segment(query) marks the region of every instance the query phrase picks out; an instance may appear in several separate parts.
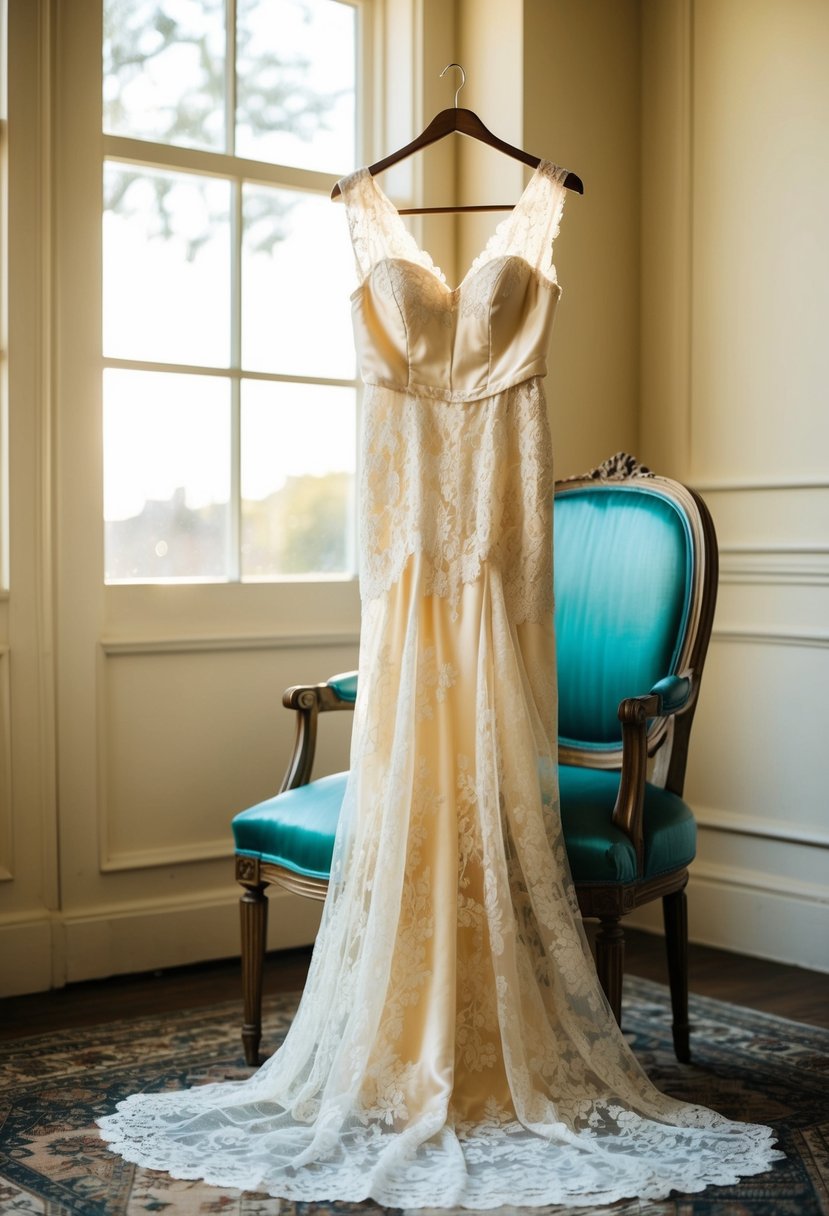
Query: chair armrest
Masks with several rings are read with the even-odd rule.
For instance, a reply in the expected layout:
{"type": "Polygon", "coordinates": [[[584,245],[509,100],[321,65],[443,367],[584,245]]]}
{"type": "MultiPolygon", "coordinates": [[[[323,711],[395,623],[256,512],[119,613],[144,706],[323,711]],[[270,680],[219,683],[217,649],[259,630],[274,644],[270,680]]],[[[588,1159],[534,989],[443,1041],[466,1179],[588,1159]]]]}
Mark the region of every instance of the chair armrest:
{"type": "Polygon", "coordinates": [[[638,874],[642,872],[644,857],[643,824],[643,808],[648,755],[647,740],[647,719],[658,715],[660,700],[658,694],[652,693],[646,696],[628,698],[619,703],[618,714],[622,729],[622,763],[618,793],[612,814],[612,822],[630,838],[636,853],[638,874]]]}
{"type": "Polygon", "coordinates": [[[357,672],[351,672],[333,676],[326,683],[291,686],[283,693],[283,705],[296,712],[296,733],[293,751],[279,793],[309,783],[315,755],[317,732],[317,720],[319,713],[337,710],[353,710],[357,692],[357,672]]]}
{"type": "Polygon", "coordinates": [[[690,676],[671,675],[657,682],[647,695],[623,699],[619,706],[618,714],[622,729],[622,764],[619,787],[611,821],[630,838],[636,853],[638,871],[641,875],[644,860],[643,813],[648,754],[648,721],[653,718],[677,714],[692,702],[693,681],[690,676]]]}
{"type": "Polygon", "coordinates": [[[341,701],[353,706],[356,700],[358,683],[358,671],[353,671],[338,674],[329,678],[326,685],[333,690],[341,701]]]}
{"type": "Polygon", "coordinates": [[[671,675],[660,680],[652,688],[649,695],[656,695],[659,699],[659,705],[655,716],[664,716],[676,713],[683,709],[689,702],[693,688],[693,683],[690,676],[671,675]]]}

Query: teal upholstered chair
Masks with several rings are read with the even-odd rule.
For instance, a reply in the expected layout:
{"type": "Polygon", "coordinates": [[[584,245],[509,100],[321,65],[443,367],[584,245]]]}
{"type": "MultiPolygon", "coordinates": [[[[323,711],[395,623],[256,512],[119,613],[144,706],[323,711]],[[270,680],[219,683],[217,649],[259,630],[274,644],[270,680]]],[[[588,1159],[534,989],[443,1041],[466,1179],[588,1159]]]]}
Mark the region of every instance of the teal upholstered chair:
{"type": "MultiPolygon", "coordinates": [[[[665,478],[638,475],[614,480],[581,479],[557,484],[555,507],[555,580],[559,697],[559,752],[562,817],[569,858],[583,917],[599,919],[595,956],[599,977],[616,1016],[620,1021],[624,942],[621,917],[643,903],[662,898],[677,1058],[688,1060],[686,882],[697,839],[694,817],[682,797],[688,743],[713,616],[717,583],[717,543],[708,510],[693,491],[665,478]]],[[[279,795],[235,816],[236,876],[245,889],[242,899],[242,958],[245,1007],[243,1037],[247,1062],[256,1063],[261,1030],[261,991],[267,904],[265,889],[271,882],[313,898],[324,899],[335,830],[347,773],[311,778],[319,713],[354,708],[357,674],[348,672],[319,685],[292,687],[284,695],[284,704],[298,713],[295,749],[279,795]]]]}

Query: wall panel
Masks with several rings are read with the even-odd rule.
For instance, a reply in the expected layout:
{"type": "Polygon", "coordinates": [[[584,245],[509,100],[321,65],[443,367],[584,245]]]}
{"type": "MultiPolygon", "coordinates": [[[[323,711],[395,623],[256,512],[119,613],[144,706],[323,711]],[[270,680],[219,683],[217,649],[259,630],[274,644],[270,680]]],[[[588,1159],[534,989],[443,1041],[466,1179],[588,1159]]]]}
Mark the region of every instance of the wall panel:
{"type": "Polygon", "coordinates": [[[12,759],[11,749],[10,716],[9,648],[0,644],[0,882],[13,880],[12,785],[11,781],[12,759]]]}
{"type": "Polygon", "coordinates": [[[816,0],[723,0],[696,0],[694,22],[693,357],[691,455],[692,477],[736,480],[826,478],[829,425],[825,386],[829,380],[829,344],[825,340],[825,319],[829,311],[829,242],[826,229],[829,200],[829,79],[826,68],[829,45],[829,6],[816,0]]]}
{"type": "MultiPolygon", "coordinates": [[[[243,636],[106,640],[99,648],[97,709],[98,811],[64,839],[63,863],[74,879],[54,926],[68,982],[235,955],[239,949],[238,888],[233,879],[231,817],[238,811],[277,792],[293,745],[295,714],[282,706],[282,691],[291,684],[317,682],[357,665],[357,637],[349,634],[327,636],[243,636]]],[[[268,948],[288,948],[314,941],[321,905],[276,890],[272,891],[268,948]]],[[[347,768],[352,714],[330,714],[320,721],[315,775],[347,768]]]]}
{"type": "Polygon", "coordinates": [[[9,589],[0,596],[0,935],[0,995],[46,987],[55,979],[52,921],[58,901],[54,731],[52,489],[48,466],[54,417],[51,393],[52,239],[52,164],[54,4],[15,1],[8,5],[8,103],[7,188],[8,255],[3,266],[8,298],[7,464],[9,589]]]}
{"type": "Polygon", "coordinates": [[[726,633],[715,637],[695,725],[686,789],[691,805],[722,810],[750,820],[755,817],[785,833],[788,828],[826,838],[826,797],[824,791],[826,722],[814,709],[819,707],[829,683],[829,634],[820,648],[806,635],[795,644],[746,631],[743,635],[726,633]]]}
{"type": "MultiPolygon", "coordinates": [[[[643,5],[643,452],[646,459],[699,487],[711,508],[721,547],[720,599],[692,741],[686,793],[700,820],[700,847],[689,887],[691,936],[725,947],[829,970],[829,885],[827,879],[826,689],[829,683],[829,412],[826,407],[829,347],[822,335],[829,309],[829,75],[829,7],[817,0],[693,0],[669,6],[646,0],[643,5]]],[[[656,927],[658,911],[637,913],[637,922],[656,927]]]]}
{"type": "MultiPolygon", "coordinates": [[[[232,813],[277,792],[290,752],[295,715],[281,706],[281,691],[291,683],[307,682],[320,667],[318,655],[303,662],[302,651],[273,641],[235,638],[199,643],[175,642],[168,648],[153,642],[103,646],[100,704],[100,865],[103,872],[176,864],[232,854],[229,824],[232,813]]],[[[340,768],[348,754],[351,716],[343,713],[323,720],[317,770],[321,775],[334,756],[340,768]]],[[[326,651],[326,673],[353,664],[353,649],[340,646],[326,651]]]]}

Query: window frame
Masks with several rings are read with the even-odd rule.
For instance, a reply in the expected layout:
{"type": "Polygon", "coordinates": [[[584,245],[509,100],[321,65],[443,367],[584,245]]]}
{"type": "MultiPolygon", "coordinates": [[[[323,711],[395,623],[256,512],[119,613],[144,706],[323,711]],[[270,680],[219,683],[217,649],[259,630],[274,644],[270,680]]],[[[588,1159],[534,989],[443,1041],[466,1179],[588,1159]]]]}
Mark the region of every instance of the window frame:
{"type": "Polygon", "coordinates": [[[8,268],[9,264],[8,249],[9,182],[8,167],[8,7],[7,0],[0,0],[0,599],[8,598],[10,582],[9,557],[9,433],[8,350],[9,312],[8,268]]]}
{"type": "MultiPolygon", "coordinates": [[[[141,170],[160,170],[213,178],[230,184],[230,351],[228,367],[222,367],[128,359],[101,354],[101,374],[110,369],[218,377],[230,385],[230,466],[229,511],[224,575],[162,578],[107,579],[105,563],[101,573],[106,587],[217,585],[261,585],[355,583],[357,579],[357,519],[353,508],[346,544],[348,570],[328,575],[319,573],[242,577],[241,401],[243,380],[349,388],[355,392],[355,428],[359,433],[362,385],[355,365],[353,378],[321,377],[244,369],[242,362],[242,290],[243,192],[246,185],[286,189],[328,198],[336,174],[235,156],[236,82],[235,62],[236,0],[225,0],[228,72],[225,93],[225,126],[229,151],[219,152],[113,134],[103,130],[103,100],[101,104],[101,181],[107,164],[134,166],[141,170]]],[[[379,19],[374,0],[336,0],[356,11],[355,78],[357,85],[355,145],[356,164],[364,163],[371,140],[371,129],[375,108],[375,48],[379,19]]],[[[355,462],[354,478],[360,474],[355,462]]]]}

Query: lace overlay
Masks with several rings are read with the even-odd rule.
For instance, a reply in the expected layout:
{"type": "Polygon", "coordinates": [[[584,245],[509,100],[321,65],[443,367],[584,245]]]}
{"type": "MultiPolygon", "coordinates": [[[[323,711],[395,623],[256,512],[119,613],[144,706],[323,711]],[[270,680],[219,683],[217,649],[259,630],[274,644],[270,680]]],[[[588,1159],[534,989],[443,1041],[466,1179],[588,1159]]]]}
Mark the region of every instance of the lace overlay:
{"type": "MultiPolygon", "coordinates": [[[[539,274],[555,284],[556,274],[553,259],[553,243],[559,231],[565,197],[564,186],[567,170],[542,160],[515,208],[500,222],[482,251],[475,258],[456,293],[486,264],[506,256],[520,256],[539,274]]],[[[349,230],[360,280],[364,282],[375,266],[389,259],[408,261],[425,269],[444,286],[448,286],[445,274],[436,266],[428,252],[420,248],[393,205],[365,167],[340,183],[347,210],[349,230]]]]}
{"type": "Polygon", "coordinates": [[[550,541],[553,482],[548,420],[539,382],[533,379],[489,399],[485,409],[369,388],[364,402],[360,502],[362,561],[361,586],[364,601],[385,593],[396,583],[409,556],[422,554],[426,594],[447,597],[456,613],[462,586],[478,580],[483,562],[492,561],[504,572],[504,592],[513,621],[548,621],[552,613],[552,551],[550,541]]]}
{"type": "Polygon", "coordinates": [[[407,368],[417,363],[431,392],[375,384],[367,390],[361,483],[363,619],[350,774],[335,844],[331,882],[305,991],[286,1042],[249,1081],[160,1094],[134,1094],[100,1124],[114,1151],[143,1166],[301,1201],[374,1199],[387,1206],[497,1208],[562,1203],[592,1207],[635,1195],[646,1201],[765,1171],[777,1157],[768,1128],[730,1122],[714,1112],[670,1099],[652,1087],[621,1035],[601,990],[582,929],[561,833],[555,755],[556,721],[551,562],[552,468],[545,407],[537,375],[524,375],[534,314],[557,300],[550,244],[560,218],[563,171],[542,164],[513,214],[457,289],[450,291],[364,172],[343,185],[363,284],[357,297],[368,312],[390,301],[389,324],[366,332],[383,342],[400,322],[407,368]],[[459,400],[446,393],[459,357],[487,363],[484,379],[491,389],[493,312],[508,312],[518,302],[512,321],[513,383],[459,400]],[[451,334],[451,365],[432,356],[440,333],[451,334]],[[414,311],[397,307],[405,293],[420,296],[414,311]],[[382,297],[383,265],[392,296],[382,297]]]}

